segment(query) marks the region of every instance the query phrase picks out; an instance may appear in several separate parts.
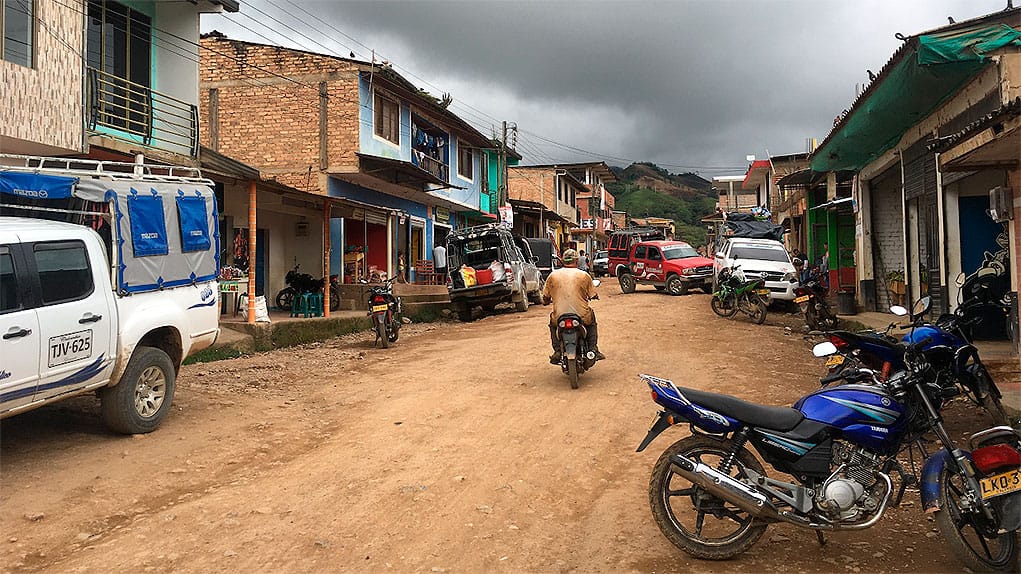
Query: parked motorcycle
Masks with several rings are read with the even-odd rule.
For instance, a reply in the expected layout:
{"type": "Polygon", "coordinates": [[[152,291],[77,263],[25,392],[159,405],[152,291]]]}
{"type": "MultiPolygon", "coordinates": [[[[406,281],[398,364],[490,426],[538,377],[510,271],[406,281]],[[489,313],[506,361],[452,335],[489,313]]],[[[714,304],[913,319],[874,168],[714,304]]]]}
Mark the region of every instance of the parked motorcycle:
{"type": "Polygon", "coordinates": [[[370,285],[368,293],[368,314],[372,319],[376,337],[373,344],[380,343],[384,349],[388,348],[389,344],[398,340],[400,328],[403,322],[403,311],[401,298],[393,295],[393,284],[397,277],[386,280],[379,284],[370,285]]]}
{"type": "Polygon", "coordinates": [[[740,312],[749,316],[754,323],[761,324],[766,320],[769,289],[764,287],[764,278],[747,280],[739,265],[731,267],[721,269],[717,277],[717,288],[711,298],[711,308],[719,316],[729,318],[740,312]]]}
{"type": "Polygon", "coordinates": [[[881,333],[858,334],[845,331],[831,331],[828,336],[842,358],[831,366],[829,375],[822,380],[824,384],[838,378],[841,370],[861,365],[878,372],[880,378],[885,379],[906,368],[904,354],[906,344],[922,343],[921,350],[932,369],[935,380],[940,381],[942,398],[947,399],[963,394],[985,410],[995,424],[1008,424],[1009,420],[1001,403],[1002,395],[979,356],[978,350],[964,338],[959,318],[954,315],[943,315],[935,325],[926,321],[925,316],[931,308],[931,299],[923,296],[911,311],[899,306],[891,307],[891,312],[899,316],[908,316],[911,330],[899,341],[890,335],[893,324],[881,333]]]}
{"type": "Polygon", "coordinates": [[[817,274],[812,274],[809,280],[795,288],[795,297],[794,302],[799,305],[804,314],[806,323],[811,330],[828,330],[835,329],[838,325],[838,320],[827,300],[827,288],[821,284],[817,274]]]}
{"type": "MultiPolygon", "coordinates": [[[[758,405],[725,395],[678,387],[668,380],[640,374],[651,389],[654,401],[663,408],[637,450],[641,453],[658,435],[673,425],[688,423],[693,434],[668,447],[655,463],[648,492],[655,522],[670,542],[698,559],[726,560],[749,549],[764,533],[769,523],[784,522],[817,531],[821,543],[824,531],[865,529],[876,524],[890,504],[897,507],[907,487],[918,479],[897,462],[897,453],[913,445],[927,457],[922,473],[922,508],[934,510],[937,526],[956,556],[972,570],[1008,571],[1018,563],[1018,503],[1013,494],[1021,490],[1021,458],[1015,445],[990,451],[981,468],[970,454],[955,445],[945,429],[937,407],[939,389],[919,342],[905,346],[906,368],[884,381],[875,376],[869,384],[852,383],[820,389],[798,400],[793,408],[758,405]],[[794,477],[795,483],[768,477],[762,463],[750,452],[749,445],[776,471],[794,477]],[[928,457],[922,435],[932,431],[943,448],[928,457]],[[894,496],[893,473],[899,475],[900,488],[894,496]]],[[[981,432],[971,437],[984,449],[988,443],[981,432]]],[[[984,432],[1006,437],[1006,426],[984,432]]]]}
{"type": "MultiPolygon", "coordinates": [[[[572,389],[577,389],[579,385],[579,375],[592,368],[596,362],[595,353],[587,347],[587,330],[580,316],[573,314],[563,314],[557,318],[557,335],[560,342],[561,360],[560,366],[567,375],[572,389]]],[[[600,281],[594,279],[593,283],[598,286],[600,281]]],[[[597,293],[593,299],[598,299],[597,293]]]]}
{"type": "MultiPolygon", "coordinates": [[[[287,286],[278,292],[275,299],[277,308],[291,310],[294,297],[299,294],[321,292],[324,285],[324,280],[315,278],[309,274],[299,272],[300,264],[296,264],[294,268],[285,274],[285,282],[287,286]]],[[[338,311],[340,304],[339,280],[337,275],[330,275],[330,311],[338,311]]]]}

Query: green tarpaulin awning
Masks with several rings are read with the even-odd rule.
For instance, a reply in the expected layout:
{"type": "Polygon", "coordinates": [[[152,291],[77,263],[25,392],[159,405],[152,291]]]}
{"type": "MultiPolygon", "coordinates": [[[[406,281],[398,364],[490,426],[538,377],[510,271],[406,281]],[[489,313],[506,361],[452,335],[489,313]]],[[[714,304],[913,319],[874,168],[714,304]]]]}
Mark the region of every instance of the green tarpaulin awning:
{"type": "Polygon", "coordinates": [[[1021,45],[1021,32],[1003,24],[975,30],[946,32],[942,34],[922,35],[911,39],[913,46],[885,75],[881,82],[854,107],[811,158],[811,169],[815,171],[859,170],[895,145],[907,129],[919,122],[981,71],[987,63],[987,54],[1006,45],[1021,45]]]}

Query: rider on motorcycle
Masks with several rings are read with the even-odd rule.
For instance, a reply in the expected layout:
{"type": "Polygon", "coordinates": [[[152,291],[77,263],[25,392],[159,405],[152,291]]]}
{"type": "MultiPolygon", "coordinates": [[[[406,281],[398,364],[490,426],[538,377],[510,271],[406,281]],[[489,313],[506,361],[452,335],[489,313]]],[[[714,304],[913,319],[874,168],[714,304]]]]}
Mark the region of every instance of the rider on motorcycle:
{"type": "Polygon", "coordinates": [[[554,303],[549,326],[553,353],[550,357],[550,364],[560,364],[562,357],[557,330],[557,321],[560,316],[566,314],[576,314],[581,318],[587,332],[586,340],[588,347],[595,355],[596,360],[606,359],[597,347],[598,338],[596,318],[588,302],[599,297],[590,274],[577,269],[579,254],[573,249],[567,249],[562,256],[563,267],[552,272],[546,280],[542,295],[544,305],[554,303]]]}

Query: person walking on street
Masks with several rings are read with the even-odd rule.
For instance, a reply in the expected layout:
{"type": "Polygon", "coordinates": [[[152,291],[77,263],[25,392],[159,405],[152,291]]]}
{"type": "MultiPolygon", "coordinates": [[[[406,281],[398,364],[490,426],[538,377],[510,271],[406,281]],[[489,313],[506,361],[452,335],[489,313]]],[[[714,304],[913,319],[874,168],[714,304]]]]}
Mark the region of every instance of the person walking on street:
{"type": "Polygon", "coordinates": [[[580,250],[578,253],[577,264],[577,269],[588,273],[589,269],[588,258],[584,250],[580,250]]]}
{"type": "Polygon", "coordinates": [[[588,348],[595,354],[595,360],[601,360],[606,358],[599,350],[596,317],[589,303],[590,300],[598,297],[592,277],[577,268],[579,257],[578,252],[572,249],[567,249],[562,256],[563,267],[555,270],[548,276],[543,289],[542,296],[544,304],[553,303],[553,310],[550,316],[549,328],[553,353],[550,357],[550,364],[560,364],[562,357],[557,330],[557,321],[560,316],[566,314],[575,314],[579,316],[586,327],[588,348]]]}

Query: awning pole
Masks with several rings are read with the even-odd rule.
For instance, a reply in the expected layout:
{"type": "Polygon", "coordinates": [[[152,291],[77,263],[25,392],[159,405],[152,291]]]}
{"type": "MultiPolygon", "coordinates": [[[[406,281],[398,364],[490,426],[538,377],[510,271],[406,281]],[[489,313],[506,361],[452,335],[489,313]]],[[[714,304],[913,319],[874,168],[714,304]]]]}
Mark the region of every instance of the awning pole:
{"type": "Polygon", "coordinates": [[[323,297],[323,316],[327,318],[330,317],[330,263],[331,255],[330,217],[331,207],[328,199],[324,201],[323,220],[323,274],[324,278],[323,297]]]}
{"type": "Polygon", "coordinates": [[[247,324],[255,324],[255,285],[256,265],[255,261],[257,250],[257,235],[256,231],[257,227],[256,204],[256,182],[252,179],[249,183],[249,211],[248,216],[249,238],[248,268],[247,315],[247,324]]]}

